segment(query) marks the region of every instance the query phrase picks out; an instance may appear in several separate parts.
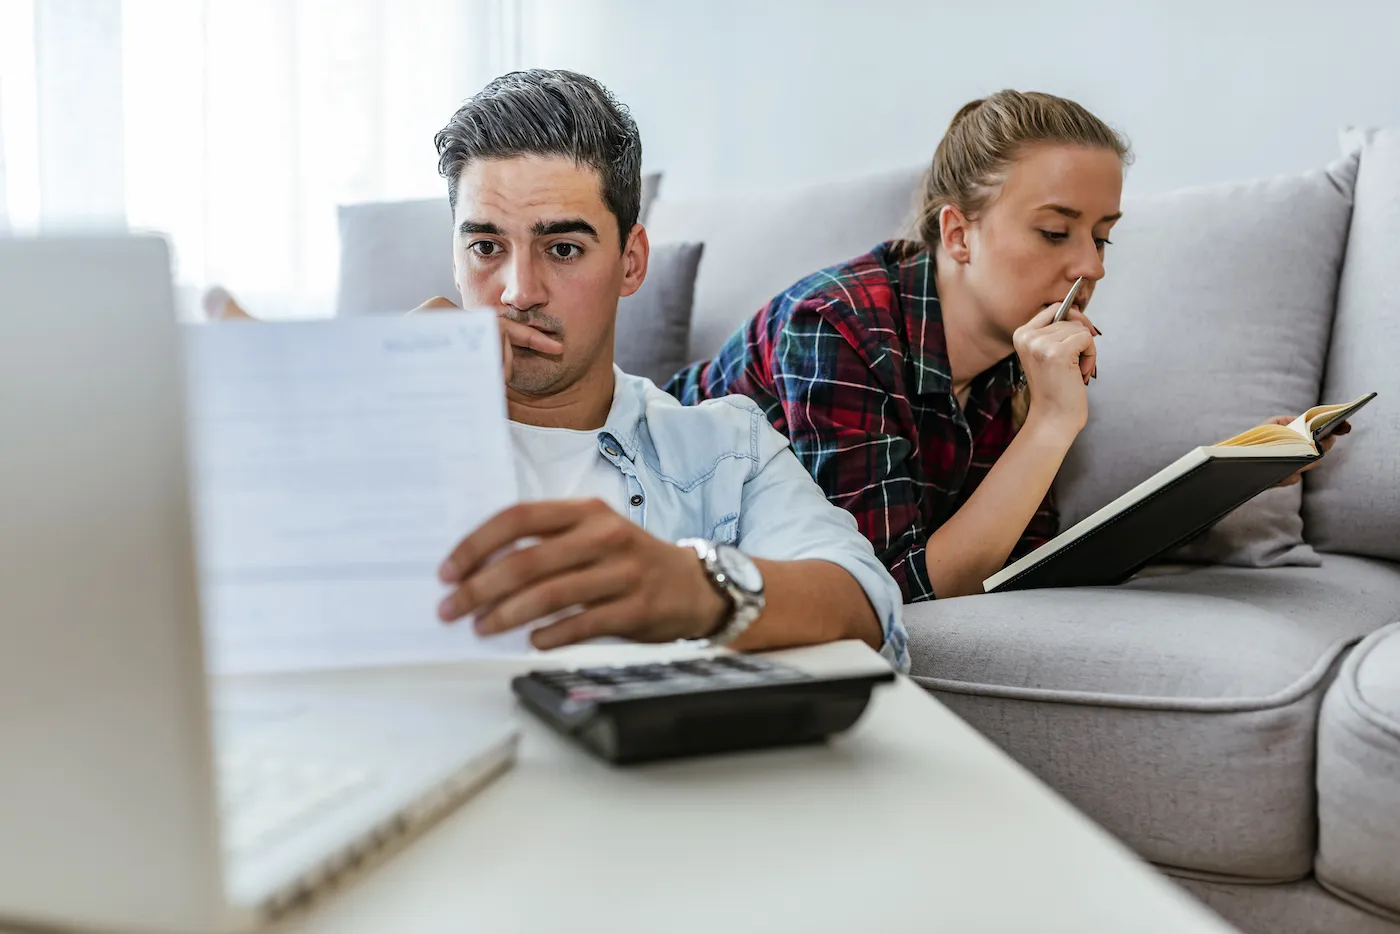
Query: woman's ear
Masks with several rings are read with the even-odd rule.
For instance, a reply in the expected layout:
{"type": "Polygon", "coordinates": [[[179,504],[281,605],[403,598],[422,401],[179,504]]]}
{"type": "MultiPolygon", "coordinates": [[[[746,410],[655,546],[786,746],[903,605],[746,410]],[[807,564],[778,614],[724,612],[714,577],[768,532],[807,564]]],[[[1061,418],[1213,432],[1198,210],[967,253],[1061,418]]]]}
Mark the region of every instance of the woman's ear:
{"type": "Polygon", "coordinates": [[[940,243],[945,253],[956,262],[965,263],[971,258],[968,242],[970,223],[960,209],[953,205],[946,205],[940,209],[939,216],[940,243]]]}

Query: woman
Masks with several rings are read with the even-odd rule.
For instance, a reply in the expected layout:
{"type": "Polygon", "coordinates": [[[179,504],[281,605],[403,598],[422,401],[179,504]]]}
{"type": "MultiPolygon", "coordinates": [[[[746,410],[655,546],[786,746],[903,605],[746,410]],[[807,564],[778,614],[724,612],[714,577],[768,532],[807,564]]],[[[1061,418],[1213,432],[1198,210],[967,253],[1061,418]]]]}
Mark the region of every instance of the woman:
{"type": "Polygon", "coordinates": [[[757,400],[831,499],[849,510],[903,590],[906,602],[979,593],[982,580],[1056,534],[1058,519],[1048,492],[1064,457],[1087,420],[1087,386],[1096,373],[1096,329],[1085,312],[1103,270],[1110,233],[1119,217],[1123,172],[1131,157],[1127,141],[1082,106],[1060,97],[1007,90],[961,107],[933,156],[918,217],[918,242],[890,241],[855,259],[809,276],[781,294],[731,337],[713,361],[692,366],[675,377],[667,389],[687,403],[736,392],[757,400]],[[1067,319],[1051,322],[1061,300],[1080,276],[1086,280],[1067,319]]]}

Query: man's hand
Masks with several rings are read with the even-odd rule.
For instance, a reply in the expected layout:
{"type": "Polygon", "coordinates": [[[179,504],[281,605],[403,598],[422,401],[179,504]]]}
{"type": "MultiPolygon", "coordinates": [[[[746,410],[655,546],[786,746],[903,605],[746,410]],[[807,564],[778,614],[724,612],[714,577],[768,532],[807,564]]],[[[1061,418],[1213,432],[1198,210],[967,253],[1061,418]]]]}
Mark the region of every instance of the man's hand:
{"type": "Polygon", "coordinates": [[[462,541],[440,567],[441,580],[456,587],[440,604],[439,617],[449,623],[476,612],[475,629],[483,635],[500,633],[571,608],[580,608],[575,615],[536,630],[530,639],[536,648],[548,649],[603,635],[616,635],[652,643],[707,636],[719,627],[727,603],[709,582],[694,551],[660,540],[598,500],[569,500],[520,504],[501,512],[462,541]],[[488,563],[489,558],[527,538],[537,540],[488,563]]]}
{"type": "MultiPolygon", "coordinates": [[[[1339,436],[1347,434],[1352,430],[1349,422],[1343,422],[1334,433],[1322,439],[1318,445],[1322,454],[1329,452],[1335,444],[1339,436]]],[[[1275,486],[1284,487],[1293,485],[1301,481],[1303,473],[1314,468],[1320,461],[1314,461],[1278,483],[1275,486]]],[[[1287,426],[1295,420],[1294,416],[1281,415],[1270,418],[1265,424],[1287,426]]]]}
{"type": "MultiPolygon", "coordinates": [[[[564,349],[561,343],[538,330],[527,325],[498,316],[498,322],[502,343],[502,363],[505,382],[510,383],[513,373],[513,347],[522,347],[548,354],[561,354],[564,349]]],[[[439,296],[427,300],[409,314],[443,310],[460,310],[459,306],[447,298],[439,296]]]]}

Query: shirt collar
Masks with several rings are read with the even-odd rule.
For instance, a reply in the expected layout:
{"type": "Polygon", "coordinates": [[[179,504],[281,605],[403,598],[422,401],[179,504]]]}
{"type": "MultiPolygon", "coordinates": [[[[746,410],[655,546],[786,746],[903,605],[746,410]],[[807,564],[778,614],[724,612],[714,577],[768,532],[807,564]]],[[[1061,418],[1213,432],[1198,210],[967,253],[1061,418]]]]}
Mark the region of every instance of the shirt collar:
{"type": "Polygon", "coordinates": [[[614,363],[614,387],[611,407],[600,435],[606,444],[609,439],[617,443],[623,455],[630,461],[636,461],[639,449],[638,435],[641,422],[645,412],[646,381],[629,377],[614,363]]]}
{"type": "MultiPolygon", "coordinates": [[[[915,391],[920,395],[952,393],[952,381],[932,253],[920,244],[909,241],[896,241],[885,246],[885,259],[892,267],[904,321],[909,354],[908,362],[913,371],[915,391]]],[[[973,383],[976,394],[991,393],[987,401],[999,404],[1004,394],[1008,395],[1021,385],[1022,373],[1017,356],[1013,353],[987,371],[985,384],[981,378],[973,383]]]]}

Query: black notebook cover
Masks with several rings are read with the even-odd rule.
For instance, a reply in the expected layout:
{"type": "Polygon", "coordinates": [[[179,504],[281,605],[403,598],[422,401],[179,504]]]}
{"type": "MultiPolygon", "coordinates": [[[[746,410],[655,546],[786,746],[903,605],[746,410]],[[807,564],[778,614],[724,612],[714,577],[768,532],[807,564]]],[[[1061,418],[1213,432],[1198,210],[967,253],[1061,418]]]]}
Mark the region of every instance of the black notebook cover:
{"type": "Polygon", "coordinates": [[[1237,507],[1313,461],[1313,457],[1285,456],[1277,457],[1212,457],[1141,501],[986,592],[1002,592],[1037,588],[1112,585],[1126,580],[1154,558],[1191,539],[1237,507]]]}

